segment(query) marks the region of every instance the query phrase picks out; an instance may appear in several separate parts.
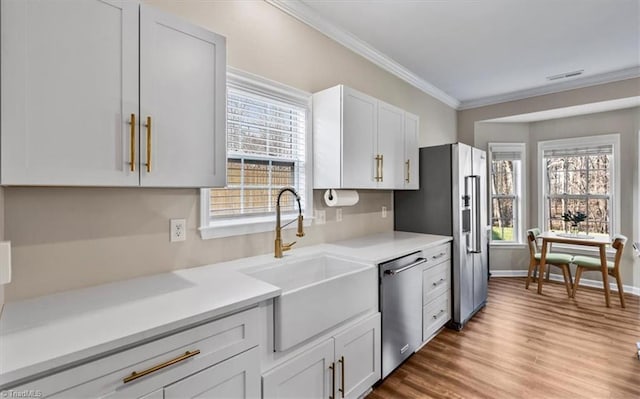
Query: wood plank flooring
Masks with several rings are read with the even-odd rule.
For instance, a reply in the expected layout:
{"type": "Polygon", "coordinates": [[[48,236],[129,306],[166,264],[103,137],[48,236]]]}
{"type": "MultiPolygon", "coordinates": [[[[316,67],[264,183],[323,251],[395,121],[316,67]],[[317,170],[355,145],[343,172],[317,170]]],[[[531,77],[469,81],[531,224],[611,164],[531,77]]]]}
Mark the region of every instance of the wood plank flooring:
{"type": "Polygon", "coordinates": [[[366,399],[408,398],[640,398],[640,360],[636,358],[635,343],[640,340],[640,299],[636,296],[626,294],[626,308],[622,309],[616,292],[612,293],[611,308],[606,308],[602,290],[579,287],[575,300],[568,298],[563,284],[545,282],[543,295],[536,295],[535,283],[526,291],[524,278],[494,278],[490,280],[488,305],[473,318],[461,332],[445,329],[369,394],[366,399]]]}

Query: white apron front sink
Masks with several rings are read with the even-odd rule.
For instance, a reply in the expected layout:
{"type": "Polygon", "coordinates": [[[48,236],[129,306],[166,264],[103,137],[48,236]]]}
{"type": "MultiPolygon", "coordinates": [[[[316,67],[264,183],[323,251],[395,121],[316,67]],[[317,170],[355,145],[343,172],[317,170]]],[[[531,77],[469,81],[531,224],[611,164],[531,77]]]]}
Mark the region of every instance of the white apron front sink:
{"type": "Polygon", "coordinates": [[[346,260],[327,255],[316,256],[275,263],[269,267],[250,273],[251,276],[281,288],[282,295],[274,299],[274,322],[275,350],[284,351],[316,335],[375,307],[377,303],[377,272],[375,266],[369,264],[346,260]]]}

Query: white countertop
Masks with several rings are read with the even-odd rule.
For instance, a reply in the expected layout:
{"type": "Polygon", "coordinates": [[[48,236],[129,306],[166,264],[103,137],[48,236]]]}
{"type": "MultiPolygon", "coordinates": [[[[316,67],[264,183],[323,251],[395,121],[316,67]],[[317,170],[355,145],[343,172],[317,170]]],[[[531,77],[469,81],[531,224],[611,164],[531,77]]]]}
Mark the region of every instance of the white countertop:
{"type": "MultiPolygon", "coordinates": [[[[76,290],[5,304],[0,321],[0,386],[52,369],[86,359],[205,320],[212,319],[280,295],[281,289],[241,273],[240,270],[268,265],[281,260],[274,260],[272,253],[228,262],[182,270],[76,290]]],[[[451,241],[451,237],[399,232],[388,232],[344,241],[294,249],[286,253],[284,261],[317,253],[327,253],[376,264],[422,249],[451,241]]]]}
{"type": "Polygon", "coordinates": [[[382,263],[424,248],[436,246],[453,240],[451,236],[445,236],[394,231],[367,236],[344,241],[328,244],[328,252],[334,254],[369,262],[377,264],[382,263]]]}
{"type": "Polygon", "coordinates": [[[76,290],[5,304],[0,321],[0,386],[54,368],[98,355],[152,337],[256,304],[261,301],[280,295],[281,289],[233,270],[218,271],[210,267],[207,273],[194,268],[76,290]]]}

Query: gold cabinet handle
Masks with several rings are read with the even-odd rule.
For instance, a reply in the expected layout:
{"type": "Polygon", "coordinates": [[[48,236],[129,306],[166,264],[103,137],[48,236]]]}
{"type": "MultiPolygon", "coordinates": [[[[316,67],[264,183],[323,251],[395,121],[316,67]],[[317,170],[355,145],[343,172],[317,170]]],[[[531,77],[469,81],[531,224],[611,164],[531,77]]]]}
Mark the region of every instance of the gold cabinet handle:
{"type": "Polygon", "coordinates": [[[128,376],[123,379],[123,382],[126,383],[130,382],[147,375],[172,365],[178,363],[195,356],[199,354],[201,350],[195,350],[191,352],[189,350],[182,355],[173,359],[140,372],[133,372],[128,376]]]}
{"type": "Polygon", "coordinates": [[[344,398],[345,396],[345,357],[341,356],[339,363],[341,363],[341,387],[338,392],[341,392],[341,397],[344,398]]]}
{"type": "Polygon", "coordinates": [[[130,116],[130,170],[131,172],[135,171],[135,132],[136,116],[133,112],[130,116]]]}
{"type": "Polygon", "coordinates": [[[405,180],[407,184],[408,183],[410,182],[410,161],[409,159],[405,162],[406,164],[406,174],[407,176],[405,180]]]}
{"type": "Polygon", "coordinates": [[[332,384],[331,395],[329,395],[329,399],[334,399],[335,397],[335,362],[332,362],[330,368],[332,372],[332,384]]]}
{"type": "Polygon", "coordinates": [[[152,129],[152,121],[150,116],[147,116],[146,123],[147,134],[146,153],[146,170],[148,173],[151,172],[151,151],[152,145],[151,141],[152,129]]]}
{"type": "Polygon", "coordinates": [[[375,156],[376,166],[376,173],[374,179],[377,182],[381,181],[381,154],[380,156],[379,154],[375,156]]]}
{"type": "Polygon", "coordinates": [[[383,155],[380,155],[380,180],[382,183],[383,179],[383,169],[384,171],[383,164],[383,155]]]}

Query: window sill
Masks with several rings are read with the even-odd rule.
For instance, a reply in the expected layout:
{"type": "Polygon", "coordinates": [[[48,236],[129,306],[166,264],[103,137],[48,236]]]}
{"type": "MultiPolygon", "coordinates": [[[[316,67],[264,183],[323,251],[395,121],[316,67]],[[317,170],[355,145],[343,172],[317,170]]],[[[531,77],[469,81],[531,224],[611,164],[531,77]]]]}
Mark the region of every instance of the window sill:
{"type": "MultiPolygon", "coordinates": [[[[214,221],[205,226],[199,228],[201,239],[205,240],[258,233],[271,231],[275,231],[276,219],[274,215],[259,217],[214,221]]],[[[283,225],[298,218],[294,215],[282,215],[281,220],[283,225]]],[[[312,224],[312,218],[304,217],[303,224],[306,228],[312,224]]],[[[294,222],[282,229],[286,230],[298,227],[294,222]]]]}
{"type": "Polygon", "coordinates": [[[490,248],[495,249],[521,249],[526,248],[529,246],[527,244],[515,242],[502,243],[498,242],[493,242],[493,240],[490,244],[490,248]]]}

